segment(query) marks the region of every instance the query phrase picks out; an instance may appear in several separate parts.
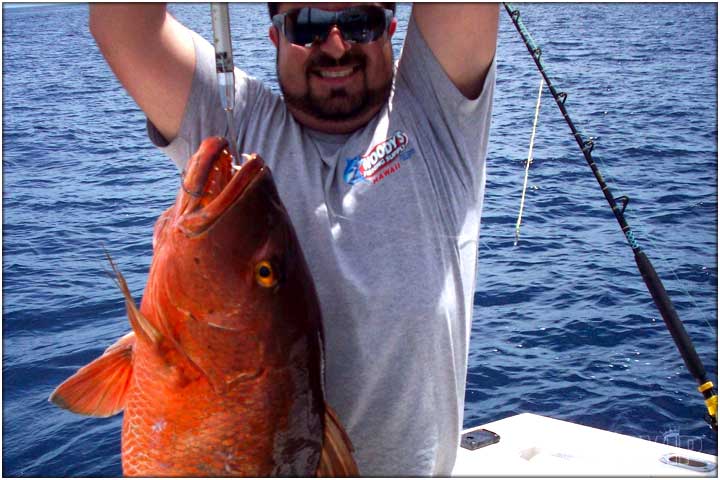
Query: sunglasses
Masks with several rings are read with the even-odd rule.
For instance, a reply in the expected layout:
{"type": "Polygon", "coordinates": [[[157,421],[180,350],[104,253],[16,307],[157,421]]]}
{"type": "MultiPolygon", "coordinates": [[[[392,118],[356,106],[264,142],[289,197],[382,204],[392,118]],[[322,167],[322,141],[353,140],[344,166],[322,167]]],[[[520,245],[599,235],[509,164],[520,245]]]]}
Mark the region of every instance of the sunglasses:
{"type": "Polygon", "coordinates": [[[394,15],[392,11],[378,6],[358,6],[336,11],[328,11],[317,8],[305,7],[272,16],[273,25],[293,44],[311,48],[315,42],[324,42],[328,37],[333,26],[337,26],[346,42],[363,44],[373,42],[382,36],[389,27],[394,15]]]}

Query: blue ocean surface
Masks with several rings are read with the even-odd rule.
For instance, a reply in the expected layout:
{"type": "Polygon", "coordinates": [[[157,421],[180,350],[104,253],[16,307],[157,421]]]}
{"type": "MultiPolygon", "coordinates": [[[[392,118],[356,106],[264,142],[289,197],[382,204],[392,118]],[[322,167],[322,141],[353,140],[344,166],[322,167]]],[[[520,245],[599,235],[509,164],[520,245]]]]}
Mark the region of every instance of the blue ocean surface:
{"type": "MultiPolygon", "coordinates": [[[[180,178],[176,169],[146,138],[144,117],[113,76],[87,30],[87,5],[38,5],[21,8],[3,5],[3,476],[120,476],[120,416],[104,419],[84,418],[55,407],[46,401],[53,388],[129,330],[121,294],[108,276],[103,247],[111,253],[125,275],[136,299],[141,297],[150,263],[153,221],[173,202],[180,178]]],[[[703,422],[704,404],[646,290],[626,242],[572,136],[547,92],[543,96],[519,244],[512,245],[540,76],[506,13],[502,10],[498,51],[498,77],[488,162],[487,194],[481,232],[466,399],[465,426],[474,426],[525,411],[716,454],[718,437],[703,422]]],[[[624,4],[520,4],[523,20],[543,50],[543,59],[558,90],[568,92],[567,108],[582,133],[597,140],[593,154],[615,195],[632,198],[625,215],[658,271],[713,381],[717,379],[717,172],[717,4],[624,4]]],[[[234,4],[230,7],[237,65],[276,88],[274,49],[267,37],[268,22],[265,4],[234,4]]],[[[210,39],[211,30],[208,4],[182,4],[169,7],[181,21],[210,39]]],[[[393,41],[397,55],[405,34],[409,5],[399,5],[400,28],[393,41]]]]}

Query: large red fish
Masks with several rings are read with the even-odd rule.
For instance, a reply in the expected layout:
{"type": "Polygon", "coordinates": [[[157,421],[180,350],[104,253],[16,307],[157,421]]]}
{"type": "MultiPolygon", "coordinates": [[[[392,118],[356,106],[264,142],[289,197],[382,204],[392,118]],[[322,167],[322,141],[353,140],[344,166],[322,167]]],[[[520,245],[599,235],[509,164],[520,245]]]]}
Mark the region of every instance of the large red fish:
{"type": "Polygon", "coordinates": [[[259,155],[250,156],[239,171],[234,174],[226,141],[220,137],[206,139],[189,163],[175,204],[160,217],[155,226],[153,259],[140,309],[136,305],[122,276],[110,261],[124,295],[132,332],[107,349],[105,353],[64,382],[50,396],[51,401],[74,412],[94,416],[110,416],[124,410],[122,434],[122,463],[125,476],[357,476],[349,439],[324,400],[322,372],[323,344],[321,316],[314,286],[292,225],[280,200],[270,172],[259,155]]]}

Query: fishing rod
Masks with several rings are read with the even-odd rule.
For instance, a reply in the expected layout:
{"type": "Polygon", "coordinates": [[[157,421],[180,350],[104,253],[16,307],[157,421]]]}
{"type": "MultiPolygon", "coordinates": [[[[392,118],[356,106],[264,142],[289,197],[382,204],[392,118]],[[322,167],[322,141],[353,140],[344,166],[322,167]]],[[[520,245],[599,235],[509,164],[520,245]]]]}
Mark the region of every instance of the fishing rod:
{"type": "Polygon", "coordinates": [[[541,58],[542,52],[520,19],[520,11],[507,3],[503,3],[505,8],[534,61],[594,175],[622,230],[634,254],[637,266],[650,293],[690,373],[699,384],[698,391],[703,395],[707,410],[705,418],[714,431],[717,431],[717,416],[718,400],[713,383],[708,379],[706,371],[682,322],[678,316],[670,298],[649,259],[640,247],[632,230],[625,218],[624,213],[630,198],[626,196],[615,198],[600,172],[591,155],[594,145],[592,138],[587,140],[580,134],[571,119],[565,106],[568,95],[564,92],[558,92],[546,72],[541,58]]]}

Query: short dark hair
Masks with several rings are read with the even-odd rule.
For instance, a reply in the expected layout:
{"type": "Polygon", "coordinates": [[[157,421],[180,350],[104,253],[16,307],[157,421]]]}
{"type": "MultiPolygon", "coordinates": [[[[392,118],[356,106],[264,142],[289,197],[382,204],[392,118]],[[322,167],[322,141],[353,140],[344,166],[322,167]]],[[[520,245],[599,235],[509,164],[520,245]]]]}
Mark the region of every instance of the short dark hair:
{"type": "MultiPolygon", "coordinates": [[[[268,9],[270,17],[271,18],[278,13],[279,7],[279,2],[268,2],[268,9]]],[[[396,9],[396,4],[397,3],[393,2],[380,3],[383,7],[383,8],[391,10],[395,15],[396,9]]]]}

